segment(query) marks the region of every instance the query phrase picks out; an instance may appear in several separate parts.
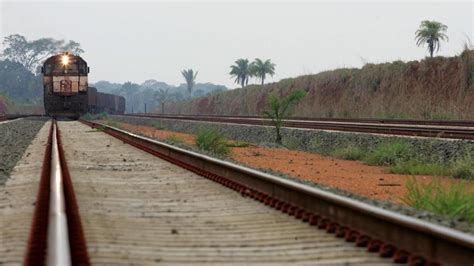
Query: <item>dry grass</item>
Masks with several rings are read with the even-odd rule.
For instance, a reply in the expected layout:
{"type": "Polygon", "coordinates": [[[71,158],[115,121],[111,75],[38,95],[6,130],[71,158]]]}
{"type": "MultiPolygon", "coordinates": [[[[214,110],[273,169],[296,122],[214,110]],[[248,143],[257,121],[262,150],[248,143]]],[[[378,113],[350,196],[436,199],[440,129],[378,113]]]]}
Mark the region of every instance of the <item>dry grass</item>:
{"type": "Polygon", "coordinates": [[[300,102],[295,110],[294,116],[321,117],[350,117],[354,118],[367,117],[390,118],[435,119],[474,119],[474,76],[474,50],[467,50],[458,56],[448,58],[442,57],[428,58],[421,61],[403,62],[399,61],[381,64],[366,64],[362,69],[341,69],[281,80],[280,82],[268,84],[263,88],[251,84],[245,88],[232,90],[201,98],[175,104],[168,109],[172,113],[209,114],[260,115],[269,95],[285,96],[297,89],[308,91],[308,96],[300,102]]]}

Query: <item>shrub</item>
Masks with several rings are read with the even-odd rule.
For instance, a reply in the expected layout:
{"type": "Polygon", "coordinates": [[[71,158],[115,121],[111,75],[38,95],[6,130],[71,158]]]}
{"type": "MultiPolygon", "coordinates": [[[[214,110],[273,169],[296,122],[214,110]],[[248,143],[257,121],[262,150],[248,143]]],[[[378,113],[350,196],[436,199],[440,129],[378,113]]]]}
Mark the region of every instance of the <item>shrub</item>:
{"type": "Polygon", "coordinates": [[[181,138],[173,134],[168,136],[165,139],[168,141],[175,143],[184,143],[184,140],[181,138]]]}
{"type": "Polygon", "coordinates": [[[451,175],[455,178],[467,179],[474,180],[474,163],[473,159],[469,156],[467,156],[463,158],[454,162],[451,169],[451,175]]]}
{"type": "Polygon", "coordinates": [[[414,159],[415,155],[411,147],[407,143],[403,142],[393,142],[389,143],[384,143],[377,146],[373,152],[368,155],[365,159],[368,164],[373,165],[381,165],[385,166],[396,165],[397,163],[404,162],[414,159]]]}
{"type": "Polygon", "coordinates": [[[291,149],[295,150],[301,147],[302,149],[303,145],[299,139],[294,137],[284,137],[282,143],[283,146],[289,149],[291,149]]]}
{"type": "Polygon", "coordinates": [[[447,186],[438,180],[435,180],[427,184],[422,182],[418,182],[414,177],[406,182],[407,194],[401,199],[407,204],[417,209],[421,209],[430,211],[434,213],[466,221],[470,223],[474,223],[474,194],[467,191],[463,183],[454,184],[447,186]]]}
{"type": "Polygon", "coordinates": [[[196,142],[197,146],[201,149],[212,152],[216,154],[222,155],[226,155],[231,151],[225,139],[217,130],[208,128],[204,128],[200,129],[197,135],[196,142]]]}
{"type": "Polygon", "coordinates": [[[153,121],[151,124],[152,127],[158,130],[162,130],[166,128],[161,124],[161,123],[157,121],[153,121]]]}
{"type": "Polygon", "coordinates": [[[337,158],[348,160],[360,160],[365,157],[365,152],[358,148],[350,145],[345,147],[335,149],[331,154],[333,156],[337,158]]]}
{"type": "Polygon", "coordinates": [[[416,160],[411,160],[406,162],[400,162],[390,167],[390,172],[393,173],[398,174],[421,175],[449,176],[451,174],[447,166],[431,163],[423,163],[416,160]]]}
{"type": "Polygon", "coordinates": [[[94,114],[87,112],[89,113],[85,113],[87,114],[82,115],[82,119],[87,120],[107,120],[108,118],[108,114],[106,112],[96,113],[98,114],[94,114]]]}

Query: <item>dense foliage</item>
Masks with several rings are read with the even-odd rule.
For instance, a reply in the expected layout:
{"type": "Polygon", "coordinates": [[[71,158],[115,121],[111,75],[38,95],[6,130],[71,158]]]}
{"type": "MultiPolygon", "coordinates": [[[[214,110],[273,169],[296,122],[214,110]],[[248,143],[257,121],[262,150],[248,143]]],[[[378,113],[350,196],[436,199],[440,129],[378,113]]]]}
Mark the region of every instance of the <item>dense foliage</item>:
{"type": "Polygon", "coordinates": [[[41,76],[36,76],[26,68],[22,64],[8,60],[0,61],[0,92],[7,98],[19,103],[40,104],[42,103],[42,85],[41,76]]]}

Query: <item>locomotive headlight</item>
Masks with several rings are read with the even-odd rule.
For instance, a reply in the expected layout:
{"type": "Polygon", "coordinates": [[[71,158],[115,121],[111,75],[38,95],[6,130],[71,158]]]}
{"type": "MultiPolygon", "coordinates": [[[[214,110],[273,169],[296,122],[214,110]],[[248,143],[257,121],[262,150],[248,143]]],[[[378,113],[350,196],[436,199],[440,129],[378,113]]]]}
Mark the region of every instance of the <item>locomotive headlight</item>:
{"type": "Polygon", "coordinates": [[[63,55],[61,59],[63,65],[65,66],[69,64],[69,56],[67,55],[63,55]]]}

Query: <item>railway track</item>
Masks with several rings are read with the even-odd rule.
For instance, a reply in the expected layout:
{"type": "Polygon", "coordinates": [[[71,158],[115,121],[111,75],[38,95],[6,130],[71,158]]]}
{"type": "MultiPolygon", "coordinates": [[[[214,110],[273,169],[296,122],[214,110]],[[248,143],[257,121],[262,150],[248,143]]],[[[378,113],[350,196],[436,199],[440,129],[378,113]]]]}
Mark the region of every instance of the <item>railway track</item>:
{"type": "MultiPolygon", "coordinates": [[[[309,129],[332,130],[339,131],[369,133],[410,136],[461,139],[474,140],[474,121],[436,121],[414,120],[391,120],[369,119],[319,119],[315,120],[307,118],[291,118],[284,122],[284,127],[309,129]]],[[[142,114],[134,114],[129,116],[166,119],[225,123],[266,126],[272,125],[270,120],[262,117],[250,117],[238,116],[234,117],[228,116],[217,116],[173,115],[142,114]]]]}
{"type": "Polygon", "coordinates": [[[350,242],[355,242],[356,246],[365,247],[372,252],[377,252],[383,257],[392,257],[395,262],[425,263],[432,262],[442,262],[450,264],[471,264],[474,260],[474,237],[448,228],[426,222],[379,208],[347,198],[335,195],[321,190],[233,164],[188,151],[107,126],[83,121],[92,127],[99,128],[105,132],[121,140],[218,183],[296,218],[315,226],[350,242]]]}
{"type": "MultiPolygon", "coordinates": [[[[153,263],[190,264],[298,264],[307,265],[335,263],[361,265],[374,264],[409,263],[422,265],[435,262],[456,265],[470,265],[474,260],[474,237],[451,229],[381,209],[311,187],[192,152],[104,125],[81,121],[95,130],[75,122],[60,122],[56,135],[52,124],[46,151],[25,264],[38,266],[38,261],[47,261],[51,238],[43,237],[47,232],[45,224],[48,202],[45,196],[53,185],[46,182],[55,168],[62,170],[70,249],[73,264],[148,264],[153,263]],[[56,149],[54,143],[54,135],[58,136],[56,149]],[[122,143],[124,142],[140,149],[135,149],[122,143]]],[[[18,217],[15,222],[21,224],[18,217]]]]}

